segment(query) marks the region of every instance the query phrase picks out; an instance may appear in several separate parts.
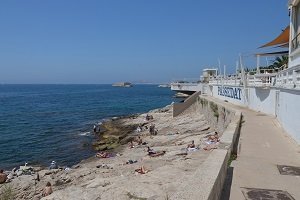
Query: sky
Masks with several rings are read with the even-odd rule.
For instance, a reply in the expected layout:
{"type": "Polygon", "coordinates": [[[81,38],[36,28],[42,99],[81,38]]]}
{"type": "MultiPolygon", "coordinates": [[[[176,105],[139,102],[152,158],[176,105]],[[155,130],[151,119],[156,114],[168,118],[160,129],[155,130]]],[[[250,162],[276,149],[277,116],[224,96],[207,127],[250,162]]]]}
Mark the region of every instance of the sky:
{"type": "MultiPolygon", "coordinates": [[[[250,68],[256,66],[256,60],[253,54],[261,51],[258,47],[274,39],[289,23],[287,0],[221,0],[217,1],[207,0],[42,0],[2,0],[0,6],[0,84],[98,84],[124,81],[139,82],[164,83],[180,79],[198,79],[204,67],[217,67],[220,59],[221,66],[226,65],[226,73],[234,73],[238,55],[242,55],[244,64],[250,68]]],[[[273,61],[271,57],[260,61],[264,64],[273,61]]]]}

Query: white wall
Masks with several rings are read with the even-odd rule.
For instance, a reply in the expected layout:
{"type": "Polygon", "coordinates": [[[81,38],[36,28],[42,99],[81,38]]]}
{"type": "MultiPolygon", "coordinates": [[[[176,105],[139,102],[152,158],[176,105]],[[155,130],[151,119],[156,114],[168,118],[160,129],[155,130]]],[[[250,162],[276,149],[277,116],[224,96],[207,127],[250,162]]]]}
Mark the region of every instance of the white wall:
{"type": "Polygon", "coordinates": [[[172,83],[171,86],[171,90],[176,91],[193,91],[197,92],[198,91],[202,91],[202,87],[203,87],[201,83],[177,83],[179,84],[175,83],[172,83]]]}
{"type": "Polygon", "coordinates": [[[275,116],[276,114],[276,104],[278,105],[277,116],[278,121],[280,122],[285,131],[291,135],[293,139],[300,143],[300,90],[292,90],[276,88],[264,89],[255,87],[244,90],[242,87],[237,87],[227,86],[233,88],[241,88],[241,93],[240,98],[234,98],[228,97],[221,95],[217,85],[213,86],[209,86],[209,91],[207,94],[222,100],[226,100],[231,103],[238,105],[244,106],[256,111],[275,116]],[[279,94],[278,102],[276,102],[276,90],[279,94]],[[246,97],[248,92],[248,101],[246,97]]]}
{"type": "Polygon", "coordinates": [[[299,143],[300,143],[300,91],[294,90],[280,90],[279,99],[278,115],[277,117],[280,122],[285,130],[299,143]]]}
{"type": "Polygon", "coordinates": [[[248,107],[253,110],[261,112],[275,116],[275,96],[276,90],[272,89],[264,89],[256,87],[252,88],[249,88],[249,93],[250,91],[249,98],[249,102],[248,107]]]}

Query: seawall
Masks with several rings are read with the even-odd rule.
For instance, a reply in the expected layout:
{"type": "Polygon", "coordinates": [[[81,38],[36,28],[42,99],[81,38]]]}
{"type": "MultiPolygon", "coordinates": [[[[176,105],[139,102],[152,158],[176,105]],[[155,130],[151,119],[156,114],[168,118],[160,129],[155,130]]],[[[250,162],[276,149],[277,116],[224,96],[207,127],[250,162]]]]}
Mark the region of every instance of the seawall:
{"type": "MultiPolygon", "coordinates": [[[[170,197],[173,199],[184,199],[215,200],[220,199],[227,172],[228,164],[231,153],[238,154],[238,141],[240,133],[240,129],[242,114],[240,111],[227,108],[224,103],[214,101],[211,97],[200,95],[195,95],[193,98],[194,102],[184,102],[180,108],[183,113],[182,108],[190,106],[197,112],[204,115],[211,127],[215,127],[215,130],[222,134],[220,141],[219,147],[211,152],[209,156],[199,169],[195,171],[193,178],[182,183],[182,189],[170,197]]],[[[173,107],[173,112],[177,113],[177,106],[173,107]]]]}

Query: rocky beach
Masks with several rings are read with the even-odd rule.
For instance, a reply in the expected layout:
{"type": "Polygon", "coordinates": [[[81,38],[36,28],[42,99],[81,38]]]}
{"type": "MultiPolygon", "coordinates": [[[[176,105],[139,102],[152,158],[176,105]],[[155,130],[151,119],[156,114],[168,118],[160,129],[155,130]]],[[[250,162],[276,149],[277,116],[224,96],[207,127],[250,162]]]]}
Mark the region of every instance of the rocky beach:
{"type": "Polygon", "coordinates": [[[192,106],[179,116],[175,118],[172,117],[172,105],[159,109],[153,110],[143,114],[132,115],[128,117],[114,118],[102,124],[101,131],[98,136],[99,139],[93,143],[94,148],[100,152],[105,152],[105,156],[93,157],[89,158],[70,168],[49,170],[47,169],[35,169],[36,172],[31,175],[26,175],[14,176],[11,182],[1,185],[2,192],[9,188],[17,199],[87,199],[91,200],[95,199],[168,199],[191,177],[196,169],[207,157],[212,150],[206,151],[202,149],[207,145],[204,141],[207,136],[215,131],[208,123],[202,115],[192,106]],[[40,196],[47,182],[51,183],[53,191],[51,195],[44,197],[40,196]],[[147,147],[156,152],[164,152],[153,156],[148,156],[147,147]],[[155,125],[156,134],[150,134],[149,129],[150,125],[155,125]],[[186,148],[194,140],[196,148],[186,148]],[[146,121],[146,115],[154,117],[146,121]],[[137,141],[139,136],[142,142],[137,141]]]}

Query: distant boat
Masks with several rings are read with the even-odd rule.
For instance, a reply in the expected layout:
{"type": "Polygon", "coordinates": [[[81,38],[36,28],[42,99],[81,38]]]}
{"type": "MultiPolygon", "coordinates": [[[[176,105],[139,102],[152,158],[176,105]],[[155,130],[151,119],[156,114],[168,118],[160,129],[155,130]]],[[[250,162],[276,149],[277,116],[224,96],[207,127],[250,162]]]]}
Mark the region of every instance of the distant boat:
{"type": "Polygon", "coordinates": [[[170,88],[172,86],[169,84],[162,84],[157,87],[167,88],[170,88]]]}
{"type": "Polygon", "coordinates": [[[112,86],[117,87],[132,87],[132,84],[128,82],[120,82],[112,84],[112,86]]]}

